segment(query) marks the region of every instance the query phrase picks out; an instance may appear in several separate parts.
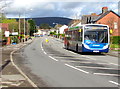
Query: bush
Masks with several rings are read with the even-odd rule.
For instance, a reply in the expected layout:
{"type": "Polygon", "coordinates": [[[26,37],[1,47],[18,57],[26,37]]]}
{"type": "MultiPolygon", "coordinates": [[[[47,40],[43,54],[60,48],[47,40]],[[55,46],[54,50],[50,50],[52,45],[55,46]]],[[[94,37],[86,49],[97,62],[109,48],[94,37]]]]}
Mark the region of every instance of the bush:
{"type": "Polygon", "coordinates": [[[65,34],[62,34],[62,37],[65,37],[65,34]]]}
{"type": "Polygon", "coordinates": [[[111,39],[112,44],[120,44],[120,36],[112,36],[111,39]]]}
{"type": "Polygon", "coordinates": [[[11,40],[11,43],[18,43],[18,36],[10,36],[11,40]]]}

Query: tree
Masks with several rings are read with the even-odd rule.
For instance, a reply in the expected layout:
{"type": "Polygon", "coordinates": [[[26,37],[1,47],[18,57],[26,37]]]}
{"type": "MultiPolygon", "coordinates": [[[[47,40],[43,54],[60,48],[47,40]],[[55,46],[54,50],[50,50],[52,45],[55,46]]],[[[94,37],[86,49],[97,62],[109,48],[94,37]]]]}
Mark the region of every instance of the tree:
{"type": "Polygon", "coordinates": [[[36,32],[37,32],[36,27],[35,21],[31,19],[29,20],[28,21],[28,22],[30,26],[29,30],[30,28],[30,36],[34,35],[32,34],[36,32]]]}
{"type": "Polygon", "coordinates": [[[61,24],[57,24],[53,27],[56,29],[60,28],[61,27],[63,26],[61,24]]]}
{"type": "Polygon", "coordinates": [[[0,8],[0,12],[2,12],[4,8],[11,4],[13,4],[11,3],[15,0],[0,0],[0,6],[1,4],[0,8]]]}
{"type": "Polygon", "coordinates": [[[51,28],[49,24],[43,23],[41,24],[40,25],[40,29],[50,29],[51,28]]]}
{"type": "Polygon", "coordinates": [[[9,31],[12,32],[18,32],[18,21],[17,23],[16,19],[5,19],[7,18],[4,19],[0,22],[4,23],[8,23],[9,25],[9,31]]]}
{"type": "Polygon", "coordinates": [[[0,13],[0,23],[2,23],[2,20],[6,19],[6,16],[2,13],[0,13]]]}
{"type": "Polygon", "coordinates": [[[2,20],[2,23],[7,23],[16,22],[16,19],[6,19],[6,18],[2,20]]]}

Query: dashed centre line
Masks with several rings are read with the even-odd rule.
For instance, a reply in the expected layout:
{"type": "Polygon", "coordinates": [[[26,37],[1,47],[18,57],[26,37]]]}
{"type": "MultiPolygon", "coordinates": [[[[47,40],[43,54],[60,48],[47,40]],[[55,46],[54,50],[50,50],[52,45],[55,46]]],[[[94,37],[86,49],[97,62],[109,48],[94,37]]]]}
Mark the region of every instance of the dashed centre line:
{"type": "Polygon", "coordinates": [[[120,85],[119,83],[112,81],[108,81],[111,83],[115,84],[116,85],[120,85]]]}
{"type": "Polygon", "coordinates": [[[56,61],[59,61],[51,56],[49,56],[50,58],[56,61]]]}
{"type": "Polygon", "coordinates": [[[67,66],[77,70],[85,73],[88,74],[89,72],[83,70],[70,65],[68,64],[64,64],[67,66]]]}
{"type": "Polygon", "coordinates": [[[44,50],[44,54],[48,54],[45,52],[44,50]]]}
{"type": "Polygon", "coordinates": [[[92,73],[96,75],[100,75],[111,76],[120,76],[120,75],[116,74],[112,74],[100,73],[92,73]]]}
{"type": "Polygon", "coordinates": [[[113,63],[108,63],[110,64],[118,66],[120,66],[120,65],[113,63]]]}
{"type": "MultiPolygon", "coordinates": [[[[65,63],[65,65],[69,67],[79,71],[88,74],[90,73],[89,72],[81,69],[80,69],[80,67],[82,68],[83,67],[83,68],[93,68],[94,69],[95,68],[95,69],[113,69],[113,70],[117,70],[113,68],[103,68],[103,67],[73,66],[65,63]],[[77,67],[79,67],[78,69],[77,67]]],[[[120,76],[120,75],[117,74],[93,73],[94,75],[109,75],[109,76],[120,76]]],[[[48,53],[48,57],[54,60],[54,61],[59,61],[59,60],[55,59],[58,58],[59,59],[59,58],[65,58],[65,57],[56,57],[55,58],[51,56],[50,55],[54,55],[54,54],[51,54],[49,55],[49,53],[48,53]]],[[[120,66],[118,64],[114,64],[114,63],[97,63],[97,64],[104,64],[104,65],[116,65],[116,66],[120,66]]],[[[81,55],[81,57],[85,57],[86,58],[86,60],[92,59],[91,60],[97,60],[95,58],[92,58],[88,56],[81,55]]],[[[115,84],[115,85],[120,85],[119,83],[113,81],[107,81],[113,84],[115,84]]],[[[60,62],[75,62],[70,60],[70,61],[67,60],[67,61],[66,60],[61,60],[60,62]]],[[[44,50],[42,44],[41,44],[41,48],[44,54],[47,54],[44,50]]],[[[81,63],[87,63],[88,64],[88,63],[92,63],[92,62],[81,62],[81,63]]],[[[77,53],[71,52],[71,51],[68,51],[71,52],[71,53],[76,54],[77,53]]],[[[72,58],[72,59],[79,59],[79,58],[72,58]]],[[[68,56],[67,58],[69,58],[68,56]]],[[[71,57],[70,57],[71,58],[71,57]]],[[[85,59],[84,59],[85,60],[85,59]]]]}

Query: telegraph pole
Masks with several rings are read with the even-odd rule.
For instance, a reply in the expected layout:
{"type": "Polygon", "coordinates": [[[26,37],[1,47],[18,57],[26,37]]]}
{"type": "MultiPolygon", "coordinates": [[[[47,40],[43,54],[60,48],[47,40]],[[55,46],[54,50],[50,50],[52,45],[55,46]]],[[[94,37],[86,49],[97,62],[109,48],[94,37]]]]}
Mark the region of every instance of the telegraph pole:
{"type": "Polygon", "coordinates": [[[21,43],[20,39],[21,40],[20,36],[21,34],[20,23],[20,12],[19,15],[19,40],[21,43]]]}

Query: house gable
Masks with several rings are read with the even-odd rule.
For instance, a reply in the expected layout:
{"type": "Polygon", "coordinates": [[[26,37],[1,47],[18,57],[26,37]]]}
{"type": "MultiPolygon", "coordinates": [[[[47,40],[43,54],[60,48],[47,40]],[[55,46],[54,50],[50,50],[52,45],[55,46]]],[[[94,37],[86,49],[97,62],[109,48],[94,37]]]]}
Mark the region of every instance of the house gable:
{"type": "Polygon", "coordinates": [[[107,11],[106,13],[102,14],[95,20],[93,21],[96,22],[109,15],[110,14],[112,16],[120,18],[120,16],[114,12],[112,11],[107,11]]]}
{"type": "Polygon", "coordinates": [[[119,30],[120,26],[119,22],[120,20],[120,16],[119,16],[112,11],[109,12],[109,13],[104,16],[100,19],[95,22],[95,23],[100,24],[105,24],[109,26],[109,28],[113,30],[113,34],[111,35],[116,36],[120,35],[120,30],[119,32],[120,28],[119,30]],[[116,26],[115,28],[115,24],[117,24],[116,26]]]}

